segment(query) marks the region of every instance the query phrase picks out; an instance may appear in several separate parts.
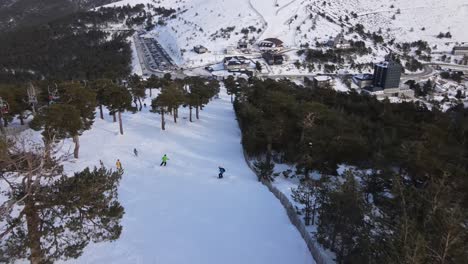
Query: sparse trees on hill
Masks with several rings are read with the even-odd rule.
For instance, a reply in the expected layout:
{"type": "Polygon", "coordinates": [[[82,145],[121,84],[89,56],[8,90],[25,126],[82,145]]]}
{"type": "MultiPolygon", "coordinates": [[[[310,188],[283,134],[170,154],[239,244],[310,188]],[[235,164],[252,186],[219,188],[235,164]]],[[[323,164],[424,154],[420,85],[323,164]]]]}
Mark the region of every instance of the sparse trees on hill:
{"type": "Polygon", "coordinates": [[[440,32],[437,37],[438,38],[452,38],[452,36],[450,32],[445,32],[447,33],[440,32]]]}
{"type": "Polygon", "coordinates": [[[111,87],[115,86],[114,85],[112,81],[108,79],[100,79],[91,82],[87,85],[96,93],[96,100],[99,107],[100,118],[104,120],[103,109],[103,105],[105,104],[105,100],[104,95],[105,97],[105,91],[108,89],[112,89],[111,87]]]}
{"type": "Polygon", "coordinates": [[[196,118],[199,119],[199,112],[201,108],[209,102],[212,97],[219,93],[219,83],[216,81],[207,81],[202,78],[198,77],[189,77],[184,80],[186,92],[186,103],[189,107],[190,117],[190,122],[192,122],[192,108],[194,107],[196,111],[196,118]]]}
{"type": "Polygon", "coordinates": [[[124,87],[119,86],[114,84],[106,89],[104,92],[104,105],[106,105],[110,112],[114,117],[115,122],[115,116],[117,113],[119,122],[120,134],[124,133],[123,129],[123,125],[121,115],[122,112],[130,108],[131,109],[132,97],[129,91],[124,87]]]}
{"type": "Polygon", "coordinates": [[[174,118],[174,122],[177,123],[178,114],[178,110],[179,106],[183,103],[184,99],[184,94],[181,88],[177,83],[173,82],[167,86],[162,88],[161,92],[158,97],[152,100],[151,106],[153,111],[161,114],[161,126],[162,130],[165,130],[165,113],[172,112],[174,118]]]}
{"type": "Polygon", "coordinates": [[[238,93],[238,87],[237,82],[234,78],[234,77],[230,75],[224,81],[224,82],[227,92],[231,97],[231,102],[235,101],[234,100],[234,96],[238,93]]]}
{"type": "Polygon", "coordinates": [[[160,88],[161,86],[160,79],[156,76],[154,74],[150,76],[145,83],[147,89],[148,87],[149,91],[149,96],[152,97],[152,89],[156,88],[160,88]]]}
{"type": "Polygon", "coordinates": [[[142,110],[142,102],[146,97],[146,88],[144,83],[138,75],[135,74],[130,77],[128,81],[128,85],[132,94],[134,103],[135,103],[135,107],[140,111],[142,110]],[[137,101],[139,102],[139,106],[137,105],[137,101]]]}

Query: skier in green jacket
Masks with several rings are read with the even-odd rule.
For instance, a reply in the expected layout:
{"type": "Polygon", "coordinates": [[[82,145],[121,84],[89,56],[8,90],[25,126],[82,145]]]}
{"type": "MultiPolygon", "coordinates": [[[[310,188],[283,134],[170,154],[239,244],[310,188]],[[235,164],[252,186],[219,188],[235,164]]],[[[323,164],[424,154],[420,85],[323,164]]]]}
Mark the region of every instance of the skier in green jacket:
{"type": "Polygon", "coordinates": [[[166,166],[167,164],[167,162],[169,159],[165,153],[163,157],[162,156],[162,161],[160,165],[160,166],[164,166],[162,165],[166,166]]]}

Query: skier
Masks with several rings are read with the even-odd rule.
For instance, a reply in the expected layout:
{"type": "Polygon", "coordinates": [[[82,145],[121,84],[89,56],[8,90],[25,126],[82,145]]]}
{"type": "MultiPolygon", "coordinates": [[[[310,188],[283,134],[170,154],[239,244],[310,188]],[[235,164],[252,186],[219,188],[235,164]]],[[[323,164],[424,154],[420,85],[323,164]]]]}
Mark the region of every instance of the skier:
{"type": "Polygon", "coordinates": [[[122,165],[119,159],[118,158],[116,164],[117,170],[122,170],[122,165]]]}
{"type": "Polygon", "coordinates": [[[99,160],[101,168],[104,168],[104,164],[102,160],[99,160]]]}
{"type": "Polygon", "coordinates": [[[136,148],[135,147],[133,151],[135,156],[138,157],[138,152],[136,148]]]}
{"type": "Polygon", "coordinates": [[[219,173],[218,177],[219,179],[223,178],[223,173],[226,171],[223,167],[219,166],[219,173]]]}
{"type": "Polygon", "coordinates": [[[167,164],[167,162],[169,159],[165,153],[163,157],[162,156],[162,161],[160,165],[160,166],[164,166],[162,165],[166,166],[167,164]]]}
{"type": "Polygon", "coordinates": [[[144,105],[145,109],[147,106],[147,104],[145,102],[144,105]]]}

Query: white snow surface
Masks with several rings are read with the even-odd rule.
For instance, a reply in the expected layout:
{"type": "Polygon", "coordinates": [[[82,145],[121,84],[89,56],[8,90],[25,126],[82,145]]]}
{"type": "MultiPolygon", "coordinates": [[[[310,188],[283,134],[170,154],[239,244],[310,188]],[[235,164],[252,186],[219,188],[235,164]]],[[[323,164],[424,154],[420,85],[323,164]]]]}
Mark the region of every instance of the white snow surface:
{"type": "MultiPolygon", "coordinates": [[[[315,38],[323,39],[336,36],[341,30],[347,31],[347,27],[359,23],[363,24],[366,31],[376,32],[381,29],[387,40],[394,38],[402,42],[414,41],[421,39],[433,44],[442,44],[448,42],[468,42],[468,34],[464,28],[468,21],[468,0],[415,0],[411,1],[403,0],[380,1],[372,0],[333,0],[329,1],[315,0],[165,0],[155,1],[151,0],[124,0],[107,6],[144,4],[151,3],[157,6],[163,6],[187,11],[177,13],[178,19],[168,21],[167,30],[171,31],[177,41],[180,48],[190,48],[197,44],[203,44],[216,53],[230,45],[235,45],[242,34],[233,34],[228,38],[219,38],[211,41],[210,35],[222,28],[234,26],[237,33],[243,28],[254,26],[263,30],[260,34],[250,34],[249,37],[260,38],[277,37],[283,40],[287,46],[293,46],[299,43],[315,42],[315,38]],[[440,32],[452,32],[452,39],[437,39],[436,35],[440,32]],[[344,23],[345,28],[341,28],[339,18],[343,19],[348,15],[349,21],[344,23]],[[334,22],[327,21],[317,13],[329,16],[334,22]],[[351,12],[357,13],[357,18],[352,18],[351,12]],[[312,22],[316,25],[312,29],[312,22]]],[[[155,31],[162,31],[158,26],[155,31]]]]}
{"type": "MultiPolygon", "coordinates": [[[[122,137],[118,132],[118,123],[114,123],[109,115],[105,115],[105,120],[97,119],[92,129],[81,136],[80,159],[66,164],[65,169],[68,173],[81,170],[87,166],[98,166],[100,158],[108,167],[115,167],[116,160],[120,159],[125,171],[119,189],[119,199],[125,208],[125,214],[122,220],[123,230],[121,237],[116,242],[90,244],[79,259],[68,261],[64,263],[119,263],[204,264],[253,263],[257,264],[290,263],[314,263],[305,243],[296,229],[290,222],[282,205],[256,178],[245,162],[240,141],[240,133],[229,96],[223,90],[220,99],[214,99],[200,114],[200,120],[188,121],[188,110],[181,107],[179,123],[175,124],[168,115],[166,131],[160,129],[160,115],[149,112],[148,107],[136,114],[123,113],[123,121],[125,133],[122,137]],[[217,178],[219,164],[226,168],[225,179],[217,178]],[[166,153],[169,159],[167,167],[159,167],[160,159],[166,153]],[[139,150],[139,157],[134,157],[133,148],[139,150]]],[[[151,104],[149,97],[145,103],[151,104]]]]}
{"type": "Polygon", "coordinates": [[[130,43],[131,43],[132,55],[132,74],[136,74],[141,76],[143,73],[140,61],[139,60],[135,44],[133,38],[131,38],[130,43]]]}
{"type": "MultiPolygon", "coordinates": [[[[297,59],[295,53],[303,44],[315,48],[317,43],[323,43],[336,37],[342,31],[346,40],[363,40],[357,33],[349,33],[349,28],[362,23],[365,32],[375,32],[383,36],[385,43],[395,38],[395,43],[410,42],[420,40],[427,41],[434,52],[450,52],[454,46],[468,44],[468,34],[465,28],[468,22],[468,0],[393,0],[389,1],[365,0],[235,0],[125,0],[107,5],[109,6],[147,4],[176,9],[176,19],[164,19],[166,25],[159,25],[146,35],[156,38],[180,68],[191,69],[221,62],[229,47],[236,47],[239,40],[245,37],[251,45],[248,54],[259,56],[255,43],[263,39],[273,37],[281,39],[284,43],[286,55],[285,65],[267,67],[272,74],[281,75],[309,73],[306,68],[297,69],[292,64],[297,59]],[[202,45],[208,48],[208,53],[198,54],[192,50],[194,45],[202,45]],[[440,32],[452,34],[452,38],[436,38],[440,32]]],[[[375,45],[368,39],[364,41],[368,47],[373,46],[372,54],[355,57],[355,63],[371,63],[382,60],[388,53],[389,49],[380,45],[375,45]]],[[[157,16],[152,20],[156,21],[161,18],[157,16]]],[[[236,53],[242,52],[236,49],[236,53]]]]}

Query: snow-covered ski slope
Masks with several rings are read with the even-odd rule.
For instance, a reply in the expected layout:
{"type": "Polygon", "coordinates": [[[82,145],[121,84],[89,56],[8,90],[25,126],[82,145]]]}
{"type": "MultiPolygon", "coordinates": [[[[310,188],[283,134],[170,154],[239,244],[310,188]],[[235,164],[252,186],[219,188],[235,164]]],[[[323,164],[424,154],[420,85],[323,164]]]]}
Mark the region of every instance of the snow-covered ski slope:
{"type": "MultiPolygon", "coordinates": [[[[118,123],[113,123],[111,117],[106,115],[104,120],[97,119],[92,129],[81,137],[81,158],[66,165],[66,170],[70,172],[99,164],[100,158],[108,167],[115,167],[115,162],[119,157],[125,171],[119,189],[119,199],[125,208],[123,223],[123,232],[120,239],[112,243],[90,244],[81,258],[66,263],[109,263],[136,264],[140,263],[169,264],[238,264],[242,263],[263,264],[309,264],[314,262],[301,236],[290,222],[282,205],[256,178],[247,166],[243,157],[240,133],[229,96],[222,92],[220,99],[214,99],[200,114],[200,120],[188,121],[188,110],[180,108],[180,121],[175,125],[168,115],[166,131],[160,129],[160,116],[145,109],[137,114],[123,113],[124,135],[118,135],[118,123]],[[219,164],[226,168],[225,179],[217,179],[219,164]],[[169,156],[168,167],[159,167],[163,153],[169,156]],[[133,148],[139,150],[139,157],[134,157],[133,148]]],[[[150,98],[145,102],[150,105],[150,98]]]]}

